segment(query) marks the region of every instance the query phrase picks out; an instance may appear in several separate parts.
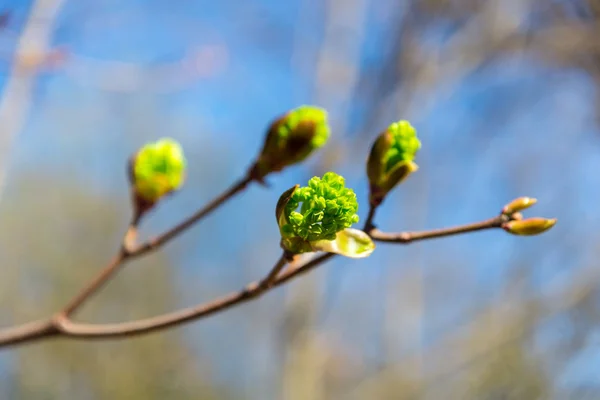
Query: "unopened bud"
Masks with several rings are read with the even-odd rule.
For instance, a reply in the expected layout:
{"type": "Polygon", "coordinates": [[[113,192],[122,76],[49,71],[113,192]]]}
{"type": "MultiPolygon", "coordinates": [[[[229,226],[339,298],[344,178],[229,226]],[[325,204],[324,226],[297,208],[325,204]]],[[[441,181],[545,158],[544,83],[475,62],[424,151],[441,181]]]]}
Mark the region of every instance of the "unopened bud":
{"type": "Polygon", "coordinates": [[[528,197],[521,197],[512,201],[503,207],[502,213],[506,215],[511,215],[518,212],[528,208],[532,206],[537,203],[537,199],[528,197]]]}
{"type": "Polygon", "coordinates": [[[307,158],[312,152],[321,147],[328,141],[330,131],[327,119],[328,115],[324,109],[312,106],[301,106],[287,113],[274,121],[269,128],[261,153],[251,171],[251,175],[260,182],[268,173],[280,171],[286,167],[300,162],[307,158]]]}
{"type": "Polygon", "coordinates": [[[181,147],[179,143],[172,139],[165,138],[153,143],[145,144],[132,158],[129,167],[130,169],[129,174],[135,202],[138,207],[148,208],[152,206],[164,196],[179,189],[183,184],[185,177],[186,160],[181,147]]]}
{"type": "Polygon", "coordinates": [[[367,161],[367,173],[370,184],[370,199],[372,204],[379,204],[387,194],[391,190],[419,168],[413,161],[417,152],[421,148],[421,143],[417,137],[416,131],[408,121],[402,120],[392,124],[382,133],[379,136],[374,143],[367,161]]]}
{"type": "Polygon", "coordinates": [[[539,217],[534,217],[521,220],[516,220],[507,222],[502,225],[502,228],[509,233],[516,235],[521,235],[526,236],[537,235],[542,233],[550,229],[556,224],[557,220],[556,218],[552,219],[548,219],[539,217]]]}

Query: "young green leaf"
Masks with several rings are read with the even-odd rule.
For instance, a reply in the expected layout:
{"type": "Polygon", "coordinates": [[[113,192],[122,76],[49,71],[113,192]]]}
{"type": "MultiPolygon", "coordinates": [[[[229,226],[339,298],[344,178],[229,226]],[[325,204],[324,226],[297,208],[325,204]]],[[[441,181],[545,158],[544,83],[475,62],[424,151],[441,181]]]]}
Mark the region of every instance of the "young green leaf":
{"type": "Polygon", "coordinates": [[[311,243],[312,247],[315,251],[322,251],[339,254],[351,258],[364,258],[369,256],[375,249],[375,244],[369,236],[364,232],[358,229],[346,228],[336,234],[336,239],[330,241],[324,240],[311,243]]]}

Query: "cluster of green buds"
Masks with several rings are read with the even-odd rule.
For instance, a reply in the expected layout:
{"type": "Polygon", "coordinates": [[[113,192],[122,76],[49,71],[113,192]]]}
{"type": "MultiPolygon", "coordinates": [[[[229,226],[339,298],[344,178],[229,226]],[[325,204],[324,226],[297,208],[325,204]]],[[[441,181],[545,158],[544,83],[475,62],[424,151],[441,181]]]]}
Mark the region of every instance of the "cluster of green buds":
{"type": "Polygon", "coordinates": [[[526,236],[537,235],[542,233],[550,229],[556,224],[557,220],[556,218],[550,219],[535,217],[523,219],[521,211],[534,205],[538,201],[534,198],[526,197],[520,197],[505,205],[501,214],[511,219],[503,224],[502,227],[505,231],[514,235],[526,236]]]}
{"type": "Polygon", "coordinates": [[[322,108],[304,105],[292,110],[275,120],[270,126],[261,152],[251,171],[252,177],[261,183],[265,176],[272,172],[280,171],[286,167],[300,162],[307,158],[312,152],[321,147],[327,142],[330,132],[327,112],[322,108]]]}
{"type": "Polygon", "coordinates": [[[129,166],[129,176],[132,189],[134,205],[141,212],[145,211],[153,206],[163,197],[179,189],[182,185],[185,179],[186,160],[180,144],[171,138],[164,138],[155,142],[146,144],[132,157],[129,166]]]}
{"type": "MultiPolygon", "coordinates": [[[[366,257],[374,251],[375,245],[369,235],[361,230],[351,228],[358,220],[358,203],[354,191],[346,187],[344,178],[332,172],[327,172],[322,178],[312,177],[306,187],[295,186],[283,193],[277,203],[276,216],[281,236],[281,247],[289,254],[323,251],[355,258],[366,257]]],[[[250,171],[250,177],[260,182],[268,174],[304,160],[315,150],[323,146],[329,137],[329,130],[326,111],[318,107],[301,106],[276,119],[270,126],[262,151],[250,171]]],[[[146,144],[131,159],[129,165],[129,175],[136,212],[140,215],[154,206],[163,197],[179,189],[185,180],[186,159],[180,144],[168,137],[146,144]]],[[[367,173],[370,185],[370,205],[376,208],[391,190],[419,168],[414,160],[421,145],[414,128],[408,121],[402,120],[390,125],[374,142],[367,161],[367,173]]],[[[524,219],[520,212],[536,203],[535,198],[521,197],[507,204],[502,211],[502,228],[513,235],[537,235],[555,226],[556,220],[536,217],[524,219]]]]}
{"type": "Polygon", "coordinates": [[[402,120],[392,124],[382,133],[378,137],[374,143],[367,161],[367,173],[370,185],[370,203],[374,206],[379,205],[383,200],[389,191],[408,177],[412,173],[418,170],[417,164],[413,161],[417,152],[421,148],[421,143],[417,137],[416,131],[410,123],[406,120],[402,120]]]}
{"type": "Polygon", "coordinates": [[[278,202],[276,209],[276,217],[281,235],[281,246],[287,253],[296,254],[318,251],[323,251],[340,254],[348,257],[357,258],[365,257],[371,254],[375,247],[374,243],[367,234],[362,231],[349,227],[358,222],[358,204],[354,190],[345,187],[344,178],[332,172],[327,172],[322,178],[316,177],[311,178],[306,187],[295,186],[283,193],[278,202]]]}

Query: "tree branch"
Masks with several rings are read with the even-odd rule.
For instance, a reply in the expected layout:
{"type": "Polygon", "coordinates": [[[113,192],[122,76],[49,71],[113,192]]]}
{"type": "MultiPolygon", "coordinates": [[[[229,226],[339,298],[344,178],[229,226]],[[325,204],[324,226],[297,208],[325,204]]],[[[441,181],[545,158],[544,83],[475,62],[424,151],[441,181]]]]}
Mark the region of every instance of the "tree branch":
{"type": "Polygon", "coordinates": [[[499,216],[476,223],[447,228],[413,232],[386,233],[381,231],[374,227],[367,232],[374,241],[382,242],[408,244],[415,241],[438,238],[455,235],[496,228],[500,228],[502,224],[511,220],[511,217],[504,215],[499,216]]]}
{"type": "Polygon", "coordinates": [[[50,318],[46,320],[40,320],[31,322],[21,325],[4,329],[5,330],[0,331],[0,347],[4,347],[12,345],[15,345],[26,342],[30,342],[53,336],[59,335],[60,333],[50,318]]]}
{"type": "MultiPolygon", "coordinates": [[[[284,270],[291,255],[284,252],[266,277],[261,280],[250,283],[242,290],[234,292],[209,302],[150,318],[114,324],[87,324],[71,321],[67,312],[76,308],[108,279],[128,257],[138,256],[156,248],[187,228],[190,224],[182,223],[173,228],[165,239],[148,243],[159,243],[148,247],[143,246],[138,249],[149,249],[143,251],[124,253],[123,259],[117,257],[64,311],[57,314],[51,319],[33,322],[0,332],[0,347],[37,340],[54,336],[81,339],[121,338],[144,334],[177,326],[209,316],[257,298],[274,288],[283,285],[302,274],[307,273],[335,256],[335,254],[327,253],[319,255],[302,265],[284,270]]],[[[373,205],[370,209],[363,228],[375,241],[407,244],[415,241],[461,234],[500,227],[504,223],[514,218],[512,216],[502,215],[476,223],[441,229],[418,232],[386,233],[380,231],[372,225],[376,209],[373,205]]],[[[204,209],[213,210],[219,204],[243,189],[249,182],[240,181],[224,194],[210,204],[204,209]]],[[[195,222],[208,213],[202,210],[190,217],[195,222]]],[[[162,234],[159,239],[166,236],[162,234]]]]}
{"type": "Polygon", "coordinates": [[[137,229],[143,213],[136,212],[123,239],[123,242],[118,253],[100,273],[74,297],[60,313],[66,317],[72,315],[79,307],[105,284],[125,263],[134,258],[139,257],[160,247],[188,229],[235,195],[245,189],[253,179],[249,174],[237,182],[222,194],[190,216],[169,230],[144,244],[134,247],[137,236],[137,229]]]}
{"type": "Polygon", "coordinates": [[[67,318],[59,319],[57,327],[64,336],[87,339],[102,338],[116,338],[142,334],[177,326],[200,318],[207,317],[218,312],[259,297],[274,287],[281,285],[290,279],[319,265],[329,257],[320,256],[301,267],[288,272],[277,278],[279,273],[287,263],[288,258],[285,253],[279,259],[266,277],[260,281],[252,282],[240,291],[229,294],[215,300],[196,306],[183,309],[155,317],[129,322],[113,324],[83,324],[71,321],[67,318]]]}
{"type": "Polygon", "coordinates": [[[86,285],[64,308],[61,312],[64,316],[69,316],[82,306],[84,302],[100,289],[117,271],[124,263],[126,259],[125,253],[119,251],[119,254],[112,259],[107,266],[86,285]]]}
{"type": "Polygon", "coordinates": [[[289,254],[286,250],[284,252],[278,261],[265,278],[258,285],[261,290],[270,289],[273,285],[277,278],[280,273],[288,263],[293,257],[293,254],[289,254]]]}
{"type": "Polygon", "coordinates": [[[254,179],[251,174],[247,174],[246,176],[235,183],[227,190],[204,207],[192,215],[162,234],[131,250],[127,258],[131,258],[140,256],[154,250],[170,241],[185,231],[212,212],[217,208],[236,195],[244,190],[254,179]]]}

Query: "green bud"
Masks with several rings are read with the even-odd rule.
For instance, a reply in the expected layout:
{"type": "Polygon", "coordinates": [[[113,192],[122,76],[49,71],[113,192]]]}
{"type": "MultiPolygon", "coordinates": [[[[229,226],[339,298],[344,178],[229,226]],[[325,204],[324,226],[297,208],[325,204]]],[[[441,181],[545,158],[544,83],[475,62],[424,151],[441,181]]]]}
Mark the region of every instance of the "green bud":
{"type": "Polygon", "coordinates": [[[286,167],[300,162],[307,158],[313,151],[323,146],[328,141],[330,130],[328,124],[328,115],[324,109],[312,106],[301,106],[276,119],[270,126],[260,155],[252,169],[251,175],[261,181],[268,173],[280,171],[286,167]]]}
{"type": "Polygon", "coordinates": [[[418,169],[417,164],[413,162],[417,152],[421,148],[421,143],[417,137],[416,131],[408,121],[402,120],[390,125],[387,130],[380,134],[374,143],[367,161],[367,173],[370,184],[370,200],[372,204],[377,205],[381,203],[388,192],[418,169]]]}
{"type": "Polygon", "coordinates": [[[506,215],[511,215],[528,208],[532,206],[537,203],[537,199],[528,197],[521,197],[512,201],[503,207],[502,213],[506,215]]]}
{"type": "Polygon", "coordinates": [[[537,235],[542,233],[550,229],[556,224],[557,220],[556,218],[552,219],[541,218],[539,217],[534,217],[521,220],[515,220],[504,223],[501,227],[506,231],[514,235],[521,235],[526,236],[537,235]]]}
{"type": "Polygon", "coordinates": [[[356,234],[345,234],[341,237],[338,234],[360,220],[357,214],[358,206],[356,195],[352,189],[346,188],[344,178],[332,172],[327,172],[322,178],[316,177],[311,178],[306,187],[295,186],[283,193],[278,202],[276,209],[276,216],[282,238],[281,245],[285,250],[295,254],[320,250],[323,248],[323,242],[335,241],[339,237],[345,241],[338,247],[347,252],[353,251],[365,253],[369,248],[368,244],[370,240],[356,234]]]}
{"type": "Polygon", "coordinates": [[[153,143],[149,143],[142,147],[135,155],[132,160],[130,167],[130,177],[134,193],[137,200],[147,204],[152,205],[166,195],[179,189],[183,184],[185,177],[186,160],[182,149],[179,143],[172,139],[168,138],[164,138],[153,143]]]}

